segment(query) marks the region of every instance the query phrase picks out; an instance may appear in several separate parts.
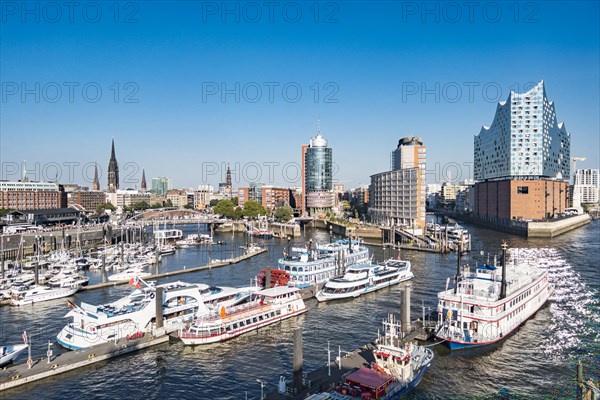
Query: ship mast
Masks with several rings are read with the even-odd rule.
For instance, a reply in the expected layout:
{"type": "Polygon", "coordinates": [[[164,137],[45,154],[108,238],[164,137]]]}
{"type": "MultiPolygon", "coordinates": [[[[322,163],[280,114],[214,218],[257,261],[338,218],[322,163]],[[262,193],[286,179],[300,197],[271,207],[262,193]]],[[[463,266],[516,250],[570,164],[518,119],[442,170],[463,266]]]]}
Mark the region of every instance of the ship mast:
{"type": "Polygon", "coordinates": [[[501,248],[502,246],[501,266],[502,264],[502,279],[501,284],[500,299],[504,299],[507,295],[506,291],[507,287],[506,270],[507,269],[506,262],[506,251],[507,247],[508,247],[506,242],[503,242],[501,248]]]}

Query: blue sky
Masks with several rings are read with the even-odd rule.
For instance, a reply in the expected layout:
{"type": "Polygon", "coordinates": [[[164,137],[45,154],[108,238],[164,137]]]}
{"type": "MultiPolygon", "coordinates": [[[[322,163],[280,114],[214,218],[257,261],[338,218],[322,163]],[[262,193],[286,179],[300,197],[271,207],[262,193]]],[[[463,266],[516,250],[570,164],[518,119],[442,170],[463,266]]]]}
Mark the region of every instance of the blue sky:
{"type": "Polygon", "coordinates": [[[599,168],[600,51],[599,2],[480,2],[471,9],[468,2],[280,2],[269,7],[263,2],[141,2],[82,2],[70,9],[62,2],[2,2],[0,36],[1,55],[0,150],[2,179],[15,179],[21,172],[24,159],[32,177],[84,184],[91,178],[91,163],[98,162],[105,187],[111,137],[115,139],[123,186],[134,187],[144,167],[148,181],[154,176],[170,176],[176,188],[219,183],[227,159],[233,163],[235,187],[256,179],[276,185],[299,186],[300,146],[314,135],[319,117],[322,132],[333,148],[336,179],[348,186],[370,183],[370,175],[389,168],[389,154],[402,136],[421,136],[428,148],[428,182],[443,181],[448,170],[454,177],[469,178],[473,156],[473,136],[492,121],[497,100],[505,101],[511,89],[521,91],[543,79],[550,99],[556,102],[557,115],[572,135],[572,155],[589,158],[577,167],[599,168]]]}

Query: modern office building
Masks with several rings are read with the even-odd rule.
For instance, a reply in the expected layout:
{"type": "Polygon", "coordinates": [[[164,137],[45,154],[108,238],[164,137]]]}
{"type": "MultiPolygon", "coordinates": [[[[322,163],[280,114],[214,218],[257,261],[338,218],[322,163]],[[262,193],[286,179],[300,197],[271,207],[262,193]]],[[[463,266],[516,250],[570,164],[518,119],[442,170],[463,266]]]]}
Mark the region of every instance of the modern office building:
{"type": "Polygon", "coordinates": [[[498,104],[495,116],[490,127],[484,126],[474,140],[474,161],[475,193],[474,216],[477,220],[494,225],[510,225],[510,220],[552,218],[563,212],[568,206],[568,181],[570,173],[570,136],[563,123],[558,124],[554,103],[547,100],[544,83],[543,81],[525,93],[511,92],[507,100],[498,104]]]}
{"type": "Polygon", "coordinates": [[[170,178],[166,177],[155,177],[153,178],[152,179],[152,191],[154,194],[161,195],[166,195],[167,193],[171,188],[171,182],[170,178]]]}
{"type": "Polygon", "coordinates": [[[417,233],[425,228],[426,185],[425,181],[426,167],[426,148],[419,137],[407,137],[400,139],[397,147],[392,153],[391,162],[392,170],[376,174],[371,176],[371,183],[369,191],[369,214],[372,222],[382,225],[399,226],[413,229],[417,233]]]}
{"type": "Polygon", "coordinates": [[[599,169],[578,169],[575,174],[575,183],[572,190],[574,191],[578,191],[579,197],[580,204],[594,204],[598,203],[600,186],[599,181],[599,169]]]}
{"type": "Polygon", "coordinates": [[[0,209],[27,210],[62,208],[67,207],[67,197],[63,187],[57,183],[21,181],[0,181],[0,209]]]}
{"type": "Polygon", "coordinates": [[[332,153],[332,149],[327,146],[327,140],[325,140],[319,130],[316,136],[310,140],[309,145],[302,145],[302,173],[303,213],[307,213],[311,216],[318,216],[323,214],[334,207],[334,197],[332,177],[333,170],[332,153]]]}

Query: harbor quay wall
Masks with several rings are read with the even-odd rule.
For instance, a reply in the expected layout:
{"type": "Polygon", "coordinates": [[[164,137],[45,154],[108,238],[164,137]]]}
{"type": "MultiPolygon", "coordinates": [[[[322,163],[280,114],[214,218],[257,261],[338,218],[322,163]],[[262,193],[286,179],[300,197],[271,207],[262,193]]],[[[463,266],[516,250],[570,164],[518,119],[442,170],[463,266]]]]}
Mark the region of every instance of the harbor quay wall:
{"type": "MultiPolygon", "coordinates": [[[[9,235],[2,235],[2,244],[0,251],[3,255],[5,260],[15,260],[18,256],[20,243],[23,242],[23,256],[33,255],[35,251],[35,244],[37,235],[43,237],[42,248],[44,253],[59,249],[64,244],[64,249],[74,249],[77,245],[77,229],[65,229],[64,231],[58,230],[47,232],[28,233],[9,235]]],[[[102,226],[91,228],[79,231],[79,240],[81,248],[90,248],[100,246],[104,244],[104,231],[102,226]]],[[[121,236],[121,230],[115,227],[112,231],[113,238],[118,238],[121,236]]],[[[139,237],[139,230],[137,234],[139,237]]]]}
{"type": "Polygon", "coordinates": [[[587,214],[583,214],[564,219],[558,221],[540,222],[529,222],[527,228],[527,236],[534,238],[551,238],[585,225],[591,222],[591,217],[587,214]]]}

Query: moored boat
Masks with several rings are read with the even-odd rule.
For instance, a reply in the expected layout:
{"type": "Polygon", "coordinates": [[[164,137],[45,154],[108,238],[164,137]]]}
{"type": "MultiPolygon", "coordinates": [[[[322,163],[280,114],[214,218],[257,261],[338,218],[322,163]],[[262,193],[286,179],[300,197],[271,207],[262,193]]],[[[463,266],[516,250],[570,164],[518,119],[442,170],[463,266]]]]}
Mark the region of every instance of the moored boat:
{"type": "Polygon", "coordinates": [[[364,294],[376,291],[384,288],[413,278],[410,261],[392,260],[387,261],[384,265],[368,264],[360,264],[349,267],[347,271],[341,276],[330,279],[316,295],[317,300],[321,302],[332,300],[358,297],[364,294]]]}
{"type": "Polygon", "coordinates": [[[17,345],[12,345],[0,346],[0,366],[7,364],[15,359],[18,355],[26,350],[28,346],[27,344],[15,344],[17,345]]]}
{"type": "Polygon", "coordinates": [[[46,286],[34,285],[32,287],[21,289],[13,289],[11,293],[11,305],[16,306],[21,306],[46,301],[58,299],[71,296],[79,290],[80,286],[74,288],[66,287],[59,287],[55,288],[46,286]]]}
{"type": "Polygon", "coordinates": [[[248,302],[228,308],[221,306],[219,310],[200,316],[187,331],[179,336],[185,345],[193,345],[213,343],[233,338],[242,334],[303,313],[307,310],[300,294],[300,290],[296,288],[282,286],[273,288],[255,291],[248,302]]]}
{"type": "Polygon", "coordinates": [[[279,269],[288,272],[290,276],[289,285],[300,288],[312,286],[319,286],[326,282],[331,278],[344,273],[349,266],[369,262],[370,257],[368,248],[364,246],[358,241],[341,240],[336,242],[313,246],[312,241],[304,248],[288,248],[284,253],[284,257],[278,260],[279,269]]]}
{"type": "Polygon", "coordinates": [[[454,288],[448,289],[449,279],[446,284],[446,289],[438,294],[438,324],[436,328],[436,337],[444,342],[452,349],[470,348],[499,342],[509,335],[518,327],[537,312],[546,302],[552,294],[552,288],[548,280],[547,271],[537,268],[518,264],[513,261],[509,266],[506,260],[507,245],[503,244],[501,262],[500,266],[486,264],[473,267],[460,265],[460,256],[457,266],[454,288]]]}

